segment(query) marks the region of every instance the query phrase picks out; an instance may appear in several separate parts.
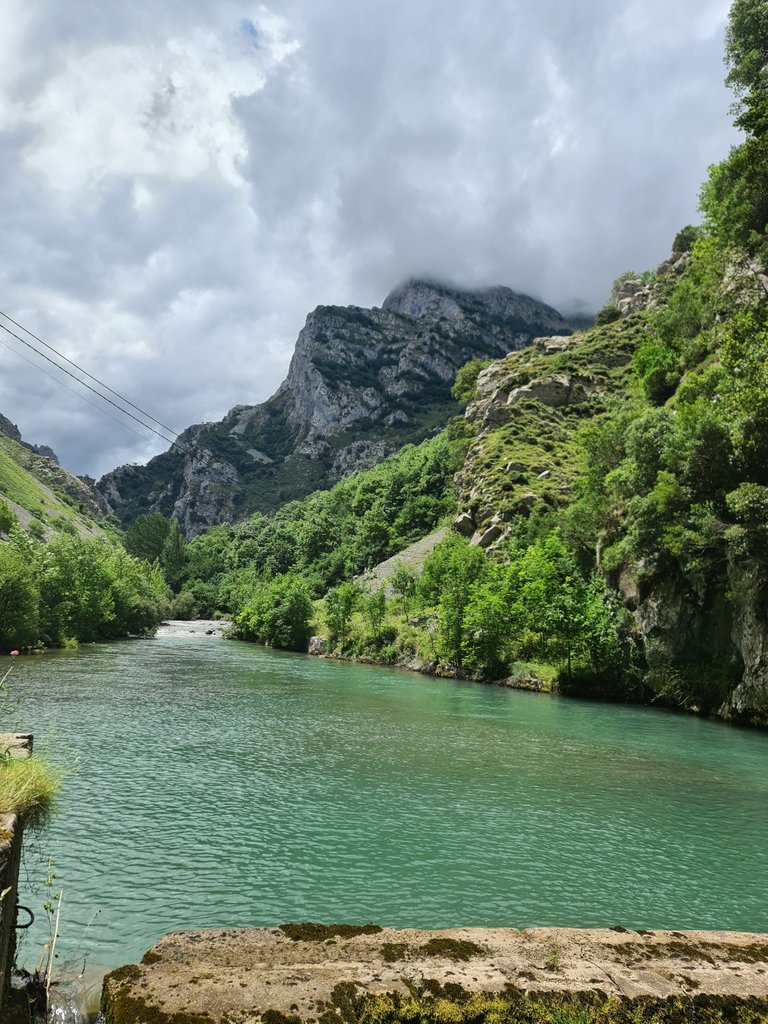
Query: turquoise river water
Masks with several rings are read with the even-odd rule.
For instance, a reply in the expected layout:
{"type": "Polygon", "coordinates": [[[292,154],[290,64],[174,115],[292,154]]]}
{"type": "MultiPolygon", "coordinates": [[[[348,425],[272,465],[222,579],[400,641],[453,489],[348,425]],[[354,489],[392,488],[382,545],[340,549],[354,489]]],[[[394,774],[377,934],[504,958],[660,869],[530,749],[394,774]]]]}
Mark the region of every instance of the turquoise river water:
{"type": "Polygon", "coordinates": [[[768,930],[764,891],[768,876],[768,735],[651,709],[585,703],[283,653],[181,630],[164,630],[156,637],[15,660],[11,679],[18,724],[79,763],[63,790],[59,813],[46,834],[28,844],[20,898],[40,915],[25,939],[24,958],[31,965],[47,935],[42,911],[46,857],[52,854],[63,895],[59,947],[61,967],[113,965],[135,960],[169,929],[273,924],[301,920],[366,922],[415,927],[567,925],[768,930]]]}

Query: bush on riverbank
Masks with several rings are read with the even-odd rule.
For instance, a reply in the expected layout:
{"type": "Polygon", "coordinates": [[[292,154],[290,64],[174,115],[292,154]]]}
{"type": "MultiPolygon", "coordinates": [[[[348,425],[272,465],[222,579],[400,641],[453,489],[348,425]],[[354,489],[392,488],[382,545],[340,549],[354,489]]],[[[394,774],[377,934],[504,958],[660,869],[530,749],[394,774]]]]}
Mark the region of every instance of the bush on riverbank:
{"type": "Polygon", "coordinates": [[[46,544],[34,541],[14,526],[7,541],[0,542],[0,650],[22,649],[40,644],[64,646],[73,642],[87,642],[151,632],[161,621],[168,608],[168,590],[159,568],[131,556],[122,548],[103,540],[89,540],[64,534],[46,544]]]}
{"type": "Polygon", "coordinates": [[[447,536],[428,557],[419,581],[393,581],[400,591],[387,598],[384,591],[369,594],[359,585],[344,583],[329,592],[322,606],[323,629],[332,650],[341,655],[394,664],[422,662],[452,673],[457,671],[477,679],[499,679],[511,674],[519,663],[539,662],[558,667],[564,685],[583,686],[599,681],[603,691],[612,679],[614,691],[622,692],[622,683],[630,668],[629,617],[597,576],[584,574],[557,529],[530,543],[510,543],[493,563],[481,551],[456,535],[447,536]]]}

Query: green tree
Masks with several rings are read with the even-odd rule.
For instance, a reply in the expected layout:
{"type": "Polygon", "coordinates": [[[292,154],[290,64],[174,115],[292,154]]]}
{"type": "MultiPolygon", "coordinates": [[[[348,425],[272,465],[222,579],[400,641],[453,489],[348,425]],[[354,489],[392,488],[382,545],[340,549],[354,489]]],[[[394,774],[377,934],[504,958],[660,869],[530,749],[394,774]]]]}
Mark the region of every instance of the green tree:
{"type": "Polygon", "coordinates": [[[5,542],[0,547],[0,649],[7,651],[13,648],[21,648],[34,644],[39,638],[38,628],[39,592],[34,566],[18,551],[5,542]]]}
{"type": "Polygon", "coordinates": [[[701,234],[701,228],[693,225],[687,225],[681,229],[676,234],[672,244],[672,253],[685,253],[691,251],[695,243],[701,234]]]}
{"type": "Polygon", "coordinates": [[[331,589],[326,595],[324,601],[325,617],[329,629],[331,642],[343,646],[348,638],[352,616],[360,601],[360,589],[355,583],[344,582],[331,589]]]}
{"type": "Polygon", "coordinates": [[[62,536],[54,539],[42,548],[40,555],[40,616],[41,630],[53,643],[62,644],[68,637],[85,641],[94,641],[110,635],[115,613],[111,574],[108,569],[108,547],[103,543],[67,536],[62,536]]]}
{"type": "Polygon", "coordinates": [[[496,565],[489,567],[489,578],[473,583],[469,593],[469,598],[464,614],[463,663],[471,672],[490,678],[499,678],[508,668],[511,652],[512,610],[508,584],[509,580],[506,566],[496,565]]]}
{"type": "Polygon", "coordinates": [[[16,516],[8,504],[5,500],[0,500],[0,532],[8,534],[17,522],[16,516]]]}
{"type": "Polygon", "coordinates": [[[102,635],[121,636],[139,636],[153,632],[168,610],[169,592],[163,573],[157,563],[148,568],[144,562],[131,556],[118,546],[110,551],[106,559],[106,567],[111,579],[112,612],[109,622],[102,625],[102,635]]]}
{"type": "Polygon", "coordinates": [[[744,143],[733,148],[727,159],[712,167],[701,194],[701,208],[705,215],[705,226],[724,244],[734,246],[766,263],[766,226],[768,222],[768,190],[764,187],[768,176],[768,7],[765,0],[733,0],[726,37],[725,62],[728,69],[727,84],[733,88],[736,97],[733,110],[736,115],[735,124],[747,134],[744,143]]]}
{"type": "Polygon", "coordinates": [[[470,361],[462,366],[458,371],[451,393],[454,399],[462,405],[467,405],[477,397],[477,379],[480,373],[492,363],[492,359],[481,359],[477,358],[470,361]]]}
{"type": "Polygon", "coordinates": [[[124,543],[126,550],[136,557],[141,558],[151,563],[161,558],[165,542],[171,526],[171,521],[159,513],[154,512],[139,516],[126,532],[124,543]]]}
{"type": "Polygon", "coordinates": [[[463,664],[464,642],[466,632],[465,613],[469,603],[472,585],[483,578],[488,568],[488,563],[482,550],[469,544],[465,539],[452,534],[437,546],[426,561],[417,589],[421,600],[437,605],[437,649],[440,657],[459,667],[463,664]]]}
{"type": "Polygon", "coordinates": [[[305,582],[296,574],[286,574],[275,577],[261,587],[235,619],[235,635],[242,639],[253,640],[276,648],[299,651],[306,651],[310,634],[313,609],[311,597],[305,582]]]}
{"type": "Polygon", "coordinates": [[[725,43],[725,61],[728,71],[726,82],[735,92],[734,112],[737,116],[735,124],[753,136],[765,135],[768,128],[768,12],[766,0],[733,0],[730,11],[725,43]]]}
{"type": "Polygon", "coordinates": [[[399,562],[391,576],[389,582],[396,599],[402,611],[406,616],[410,614],[412,602],[416,589],[416,577],[412,569],[403,562],[399,562]]]}
{"type": "Polygon", "coordinates": [[[167,534],[164,541],[159,560],[166,581],[172,587],[176,587],[184,575],[186,560],[186,542],[177,520],[173,518],[170,522],[167,534]]]}
{"type": "Polygon", "coordinates": [[[379,631],[384,622],[386,615],[386,597],[384,589],[382,588],[364,596],[362,603],[362,608],[363,616],[370,629],[374,631],[379,631]]]}

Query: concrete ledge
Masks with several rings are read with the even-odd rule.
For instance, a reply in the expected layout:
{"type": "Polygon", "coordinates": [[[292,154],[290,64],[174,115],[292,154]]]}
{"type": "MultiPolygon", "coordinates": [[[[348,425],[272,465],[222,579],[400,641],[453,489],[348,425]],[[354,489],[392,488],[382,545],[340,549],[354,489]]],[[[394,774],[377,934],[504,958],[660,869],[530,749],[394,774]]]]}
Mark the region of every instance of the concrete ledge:
{"type": "Polygon", "coordinates": [[[0,733],[0,756],[21,759],[25,759],[31,757],[33,749],[33,735],[20,733],[0,733]]]}
{"type": "MultiPolygon", "coordinates": [[[[724,996],[735,1004],[742,1000],[761,1000],[759,1012],[768,1014],[768,934],[721,932],[633,932],[622,929],[589,929],[538,928],[525,930],[472,928],[426,931],[290,924],[277,928],[175,932],[165,936],[145,956],[141,965],[124,967],[106,976],[102,1002],[108,1024],[254,1024],[297,1024],[320,1020],[324,1024],[358,1019],[349,1010],[349,999],[395,992],[401,998],[465,1000],[470,994],[597,993],[596,998],[616,997],[622,1000],[684,998],[693,1001],[724,996]]],[[[742,1019],[724,1012],[720,1020],[742,1019]]]]}

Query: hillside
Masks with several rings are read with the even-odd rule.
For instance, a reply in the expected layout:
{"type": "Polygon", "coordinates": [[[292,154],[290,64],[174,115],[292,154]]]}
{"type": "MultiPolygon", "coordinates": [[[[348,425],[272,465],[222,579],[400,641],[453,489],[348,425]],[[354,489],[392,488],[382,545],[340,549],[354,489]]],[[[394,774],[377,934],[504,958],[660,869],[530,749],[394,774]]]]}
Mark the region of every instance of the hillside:
{"type": "Polygon", "coordinates": [[[459,409],[449,392],[459,366],[474,358],[502,355],[527,345],[536,334],[570,334],[569,324],[552,308],[503,287],[463,292],[429,281],[410,281],[391,292],[381,308],[321,306],[310,314],[298,338],[287,378],[272,398],[259,405],[236,405],[221,422],[190,427],[181,435],[180,443],[190,454],[174,449],[150,461],[147,466],[123,466],[102,478],[96,486],[124,524],[149,511],[178,518],[189,538],[218,523],[240,521],[253,511],[271,512],[287,502],[328,487],[351,472],[374,465],[406,444],[418,442],[439,430],[459,409]]]}
{"type": "Polygon", "coordinates": [[[45,446],[34,446],[24,442],[16,427],[4,417],[0,415],[0,499],[6,503],[21,526],[34,536],[44,539],[63,533],[95,537],[105,535],[101,523],[108,514],[108,510],[101,496],[86,482],[70,474],[60,467],[53,452],[45,446]]]}

